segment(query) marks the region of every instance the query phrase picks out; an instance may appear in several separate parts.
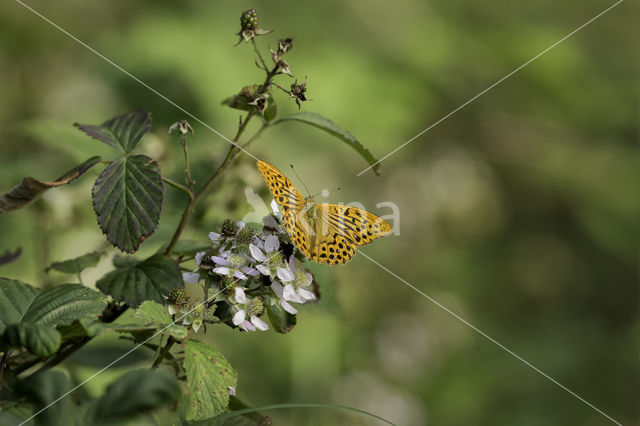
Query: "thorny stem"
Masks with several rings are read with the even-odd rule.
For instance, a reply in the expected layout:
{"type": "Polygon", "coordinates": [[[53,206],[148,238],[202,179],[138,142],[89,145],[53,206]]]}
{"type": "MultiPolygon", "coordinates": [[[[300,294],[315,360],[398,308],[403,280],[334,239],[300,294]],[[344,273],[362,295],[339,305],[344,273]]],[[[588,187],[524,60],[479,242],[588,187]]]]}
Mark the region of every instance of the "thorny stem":
{"type": "Polygon", "coordinates": [[[268,68],[265,61],[262,56],[257,46],[257,44],[255,40],[255,37],[254,37],[250,39],[252,40],[251,41],[259,59],[262,65],[264,70],[266,71],[269,69],[268,68]]]}
{"type": "Polygon", "coordinates": [[[152,370],[157,368],[164,358],[176,341],[173,337],[170,336],[166,343],[154,361],[151,367],[152,370]]]}
{"type": "MultiPolygon", "coordinates": [[[[233,161],[240,152],[240,148],[244,148],[259,136],[270,125],[266,121],[261,128],[241,147],[237,144],[241,136],[244,132],[250,120],[257,113],[254,111],[249,111],[240,125],[229,149],[223,161],[207,180],[203,186],[195,193],[189,190],[190,198],[170,242],[165,250],[165,256],[170,256],[172,251],[177,243],[197,203],[209,189],[214,181],[218,178],[233,161]]],[[[279,70],[279,65],[277,62],[273,68],[269,71],[263,58],[258,49],[254,39],[252,39],[252,43],[264,68],[266,73],[265,80],[257,94],[264,94],[272,83],[273,77],[277,75],[279,70]]],[[[179,189],[183,189],[176,183],[165,179],[166,182],[179,189]]]]}

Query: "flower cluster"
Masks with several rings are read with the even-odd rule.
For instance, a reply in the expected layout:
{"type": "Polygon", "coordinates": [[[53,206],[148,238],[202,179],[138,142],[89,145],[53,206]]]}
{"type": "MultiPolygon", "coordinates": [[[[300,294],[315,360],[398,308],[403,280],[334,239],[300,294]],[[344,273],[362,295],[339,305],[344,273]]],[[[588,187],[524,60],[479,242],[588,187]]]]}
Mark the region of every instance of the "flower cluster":
{"type": "Polygon", "coordinates": [[[298,313],[294,304],[303,304],[317,299],[318,295],[313,285],[313,277],[303,266],[301,261],[295,256],[293,247],[286,232],[282,227],[280,214],[275,201],[271,203],[273,214],[264,217],[261,225],[226,220],[217,232],[208,233],[212,248],[196,253],[195,258],[197,270],[183,273],[183,282],[193,284],[202,283],[207,295],[206,305],[216,304],[215,310],[218,320],[246,331],[269,330],[269,325],[262,319],[267,311],[272,322],[272,311],[280,309],[293,316],[298,313]]]}

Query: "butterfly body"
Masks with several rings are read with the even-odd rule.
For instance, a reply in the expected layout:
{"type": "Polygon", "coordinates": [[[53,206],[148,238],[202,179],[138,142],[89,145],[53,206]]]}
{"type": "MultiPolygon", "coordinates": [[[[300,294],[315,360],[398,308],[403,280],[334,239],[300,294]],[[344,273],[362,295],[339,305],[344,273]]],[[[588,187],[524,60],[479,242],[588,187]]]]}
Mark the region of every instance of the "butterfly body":
{"type": "Polygon", "coordinates": [[[389,234],[392,229],[390,224],[373,214],[359,208],[337,204],[316,203],[312,196],[303,197],[284,174],[272,165],[266,162],[259,160],[257,164],[261,172],[282,212],[282,219],[286,230],[297,247],[306,257],[319,263],[334,265],[348,262],[355,254],[357,247],[371,242],[375,239],[389,234]]]}

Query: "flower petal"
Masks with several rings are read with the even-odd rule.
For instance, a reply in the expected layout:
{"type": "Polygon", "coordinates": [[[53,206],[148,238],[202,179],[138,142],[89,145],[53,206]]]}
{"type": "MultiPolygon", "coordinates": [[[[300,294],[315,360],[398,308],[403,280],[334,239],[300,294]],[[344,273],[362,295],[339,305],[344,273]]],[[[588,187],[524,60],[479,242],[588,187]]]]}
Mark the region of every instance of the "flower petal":
{"type": "Polygon", "coordinates": [[[227,266],[229,266],[229,263],[227,259],[223,257],[215,256],[211,256],[211,260],[218,265],[227,266]]]}
{"type": "Polygon", "coordinates": [[[223,266],[219,267],[217,267],[213,269],[213,273],[214,272],[221,275],[228,275],[230,271],[230,268],[223,266]]]}
{"type": "Polygon", "coordinates": [[[200,266],[203,256],[204,258],[205,252],[203,251],[201,252],[196,253],[195,257],[195,261],[198,266],[200,266]]]}
{"type": "Polygon", "coordinates": [[[245,226],[244,222],[240,221],[239,220],[236,224],[238,228],[238,231],[242,230],[245,226]]]}
{"type": "Polygon", "coordinates": [[[291,270],[295,277],[295,273],[297,270],[295,260],[295,258],[292,254],[289,259],[288,265],[290,270],[291,270]]]}
{"type": "Polygon", "coordinates": [[[215,232],[211,232],[208,234],[208,238],[213,242],[216,242],[220,240],[221,238],[221,234],[215,232]]]}
{"type": "Polygon", "coordinates": [[[280,280],[284,282],[290,282],[294,280],[295,278],[294,274],[289,270],[284,268],[279,267],[278,269],[277,267],[277,275],[280,280]]]}
{"type": "Polygon", "coordinates": [[[245,320],[240,326],[241,327],[246,331],[255,331],[256,329],[254,325],[250,322],[245,320]]]}
{"type": "Polygon", "coordinates": [[[234,387],[229,386],[228,388],[229,394],[230,396],[234,396],[236,395],[236,391],[234,387]]]}
{"type": "Polygon", "coordinates": [[[279,298],[283,298],[283,290],[284,288],[280,282],[273,280],[272,281],[271,287],[274,292],[279,298]]]}
{"type": "Polygon", "coordinates": [[[297,294],[292,284],[288,284],[284,286],[283,295],[283,299],[288,300],[295,301],[297,298],[297,294]]]}
{"type": "Polygon", "coordinates": [[[273,212],[277,217],[281,217],[281,214],[279,210],[279,207],[275,199],[273,199],[270,205],[273,212]]]}
{"type": "Polygon", "coordinates": [[[306,275],[306,281],[304,285],[306,286],[310,285],[313,281],[313,277],[312,274],[307,272],[306,275]]]}
{"type": "Polygon", "coordinates": [[[182,274],[183,281],[186,283],[195,284],[199,282],[200,278],[200,277],[199,273],[195,272],[186,272],[182,274]]]}
{"type": "Polygon", "coordinates": [[[249,249],[252,256],[256,261],[261,262],[265,262],[267,259],[265,255],[263,254],[262,250],[252,243],[249,245],[249,249]]]}
{"type": "Polygon", "coordinates": [[[234,325],[238,326],[244,322],[245,322],[246,314],[245,310],[240,310],[234,314],[232,321],[234,325]]]}
{"type": "Polygon", "coordinates": [[[302,288],[298,288],[298,295],[302,297],[303,299],[308,300],[315,300],[316,298],[315,294],[312,292],[302,288]]]}
{"type": "Polygon", "coordinates": [[[264,275],[269,276],[270,274],[270,269],[268,266],[261,264],[256,265],[256,267],[257,270],[264,275]]]}
{"type": "Polygon", "coordinates": [[[249,278],[246,275],[241,272],[236,270],[233,274],[234,277],[242,280],[246,280],[249,278]]]}
{"type": "Polygon", "coordinates": [[[242,267],[241,270],[244,274],[251,276],[255,276],[260,274],[260,273],[256,268],[246,267],[242,267]]]}
{"type": "Polygon", "coordinates": [[[293,315],[297,314],[298,311],[291,305],[285,300],[283,298],[280,302],[280,304],[284,310],[293,315]]]}
{"type": "Polygon", "coordinates": [[[269,327],[264,321],[259,318],[255,316],[251,316],[251,323],[258,329],[265,331],[269,329],[269,327]]]}
{"type": "Polygon", "coordinates": [[[266,237],[264,245],[265,246],[265,250],[268,254],[269,253],[273,252],[279,249],[280,243],[278,237],[275,235],[270,235],[266,237]]]}
{"type": "Polygon", "coordinates": [[[234,298],[236,303],[241,304],[245,304],[247,303],[247,299],[243,288],[239,287],[236,287],[235,290],[234,298]]]}

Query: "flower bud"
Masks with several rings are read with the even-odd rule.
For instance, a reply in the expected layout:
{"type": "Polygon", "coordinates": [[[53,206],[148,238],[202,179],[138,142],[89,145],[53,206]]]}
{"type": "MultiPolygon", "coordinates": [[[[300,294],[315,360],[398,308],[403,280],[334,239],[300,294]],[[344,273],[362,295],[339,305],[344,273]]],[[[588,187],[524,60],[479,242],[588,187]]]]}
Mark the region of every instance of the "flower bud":
{"type": "Polygon", "coordinates": [[[177,131],[182,135],[187,135],[185,134],[190,133],[193,135],[194,131],[192,127],[190,125],[186,120],[180,120],[180,121],[173,123],[169,128],[169,134],[171,134],[177,131]]]}

